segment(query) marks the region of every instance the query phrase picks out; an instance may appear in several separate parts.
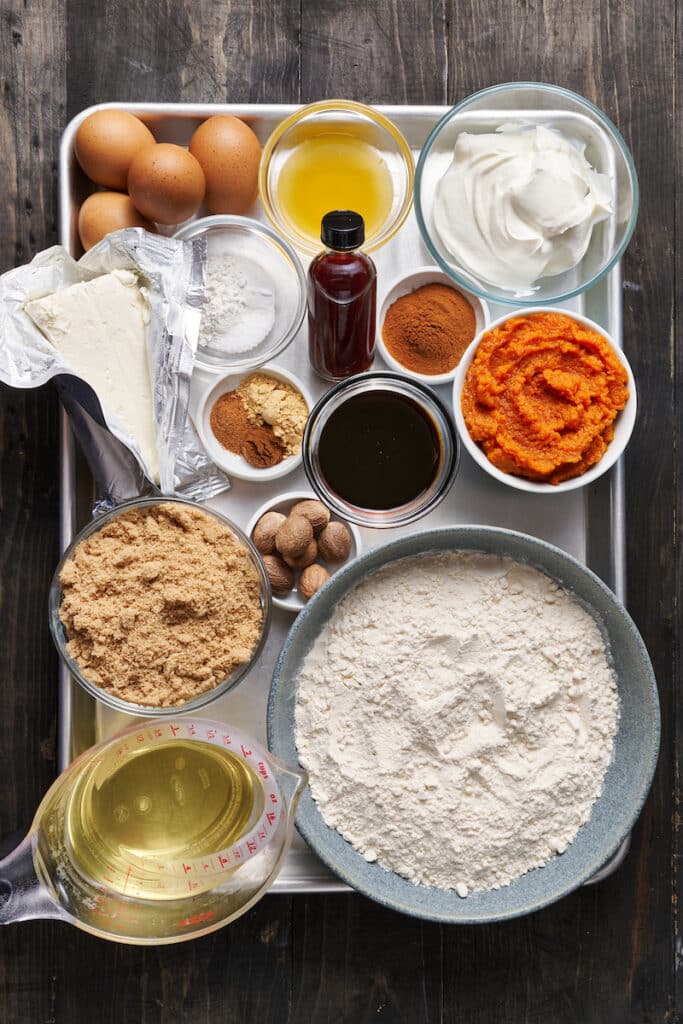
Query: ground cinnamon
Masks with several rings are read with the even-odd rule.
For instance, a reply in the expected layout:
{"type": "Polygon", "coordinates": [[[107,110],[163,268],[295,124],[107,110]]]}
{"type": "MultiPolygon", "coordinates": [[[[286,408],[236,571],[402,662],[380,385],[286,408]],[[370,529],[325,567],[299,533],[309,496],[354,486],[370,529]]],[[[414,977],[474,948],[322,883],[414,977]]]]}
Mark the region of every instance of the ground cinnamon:
{"type": "Polygon", "coordinates": [[[452,287],[437,283],[429,283],[398,299],[388,309],[382,327],[382,337],[389,353],[407,369],[427,375],[435,375],[449,372],[457,366],[464,352],[476,334],[476,320],[473,308],[467,299],[452,287]]]}
{"type": "Polygon", "coordinates": [[[211,429],[218,442],[226,449],[245,458],[248,463],[256,468],[268,468],[281,462],[285,456],[285,450],[282,443],[276,436],[270,426],[253,424],[249,419],[244,401],[235,390],[224,394],[218,398],[211,409],[210,418],[211,429]]]}

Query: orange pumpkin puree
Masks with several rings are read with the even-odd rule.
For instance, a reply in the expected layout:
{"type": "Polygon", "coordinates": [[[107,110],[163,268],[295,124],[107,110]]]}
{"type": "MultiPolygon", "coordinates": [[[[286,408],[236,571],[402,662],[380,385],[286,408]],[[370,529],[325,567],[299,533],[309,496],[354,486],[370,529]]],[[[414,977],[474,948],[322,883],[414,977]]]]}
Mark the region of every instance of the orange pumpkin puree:
{"type": "Polygon", "coordinates": [[[515,316],[484,335],[466,375],[461,401],[464,419],[471,438],[481,446],[492,464],[503,472],[554,484],[582,474],[602,457],[613,438],[615,419],[629,397],[627,373],[611,346],[604,337],[569,316],[550,312],[515,316]]]}

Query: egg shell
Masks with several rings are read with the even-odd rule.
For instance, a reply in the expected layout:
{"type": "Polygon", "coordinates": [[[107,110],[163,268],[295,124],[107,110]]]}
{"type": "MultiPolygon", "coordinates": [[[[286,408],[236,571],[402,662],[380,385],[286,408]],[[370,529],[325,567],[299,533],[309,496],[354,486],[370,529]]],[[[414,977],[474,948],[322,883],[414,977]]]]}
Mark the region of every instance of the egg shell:
{"type": "Polygon", "coordinates": [[[256,200],[258,188],[258,173],[261,155],[261,146],[253,130],[241,120],[229,115],[215,115],[203,122],[195,131],[190,142],[190,151],[200,163],[205,175],[207,185],[205,203],[211,213],[241,214],[247,211],[256,200]]]}
{"type": "Polygon", "coordinates": [[[128,177],[128,190],[135,206],[145,217],[162,224],[177,224],[189,218],[196,212],[204,197],[206,185],[204,174],[198,161],[183,147],[167,143],[161,143],[141,150],[132,161],[128,177]]]}
{"type": "Polygon", "coordinates": [[[156,228],[138,212],[127,194],[116,192],[103,191],[94,193],[86,198],[79,211],[78,220],[78,231],[84,250],[89,250],[110,232],[131,227],[140,227],[152,232],[156,232],[156,228]]]}
{"type": "Polygon", "coordinates": [[[83,170],[93,182],[111,189],[125,190],[129,168],[134,156],[142,149],[156,142],[148,127],[135,116],[123,110],[103,109],[94,112],[83,121],[77,131],[74,144],[76,157],[83,170]]]}

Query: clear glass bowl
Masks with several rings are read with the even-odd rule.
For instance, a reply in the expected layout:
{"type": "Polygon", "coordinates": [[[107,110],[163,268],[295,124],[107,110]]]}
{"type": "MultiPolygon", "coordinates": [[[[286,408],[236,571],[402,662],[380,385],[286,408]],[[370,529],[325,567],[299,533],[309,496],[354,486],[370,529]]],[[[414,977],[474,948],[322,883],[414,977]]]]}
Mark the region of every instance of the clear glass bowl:
{"type": "Polygon", "coordinates": [[[521,82],[494,86],[472,95],[451,109],[434,128],[421,152],[416,171],[415,196],[416,217],[423,240],[437,264],[456,282],[487,300],[516,306],[549,303],[557,304],[592,287],[610,270],[621,257],[633,233],[638,213],[638,181],[632,158],[620,133],[607,117],[591,103],[573,92],[550,84],[521,82]],[[515,122],[553,127],[586,146],[586,159],[597,171],[609,174],[613,184],[615,213],[612,217],[594,226],[588,250],[578,266],[561,274],[538,279],[526,295],[522,295],[474,275],[464,264],[460,266],[446,249],[435,228],[433,210],[436,186],[451,163],[456,139],[461,132],[484,133],[493,132],[501,125],[515,122]]]}
{"type": "Polygon", "coordinates": [[[209,371],[248,370],[256,368],[281,354],[295,338],[302,324],[306,310],[306,283],[304,271],[298,256],[289,244],[267,225],[252,219],[235,215],[214,215],[190,222],[179,230],[175,237],[186,240],[204,236],[207,243],[207,261],[214,255],[233,255],[244,269],[244,260],[250,260],[264,269],[272,285],[275,304],[275,318],[273,326],[263,341],[246,352],[228,355],[202,344],[201,326],[195,364],[209,371]]]}
{"type": "Polygon", "coordinates": [[[460,450],[457,435],[446,408],[429,387],[399,374],[388,372],[370,372],[351,377],[339,383],[323,395],[310,414],[304,434],[302,449],[304,469],[311,485],[320,499],[340,518],[364,527],[385,528],[405,526],[419,519],[436,508],[447,494],[457,474],[460,450]],[[441,449],[440,463],[433,481],[426,491],[408,504],[384,510],[363,508],[347,501],[330,488],[322,472],[319,457],[319,443],[324,428],[332,413],[349,399],[373,390],[382,390],[403,396],[415,402],[432,422],[440,439],[441,449]]]}
{"type": "Polygon", "coordinates": [[[278,198],[278,183],[281,170],[297,145],[311,138],[330,133],[350,135],[369,144],[380,153],[389,171],[393,187],[392,205],[388,217],[379,230],[367,237],[363,247],[366,252],[376,250],[392,238],[404,222],[410,210],[413,198],[414,164],[412,152],[405,138],[390,120],[373,108],[356,102],[343,100],[326,100],[302,107],[287,118],[273,131],[263,148],[259,172],[259,194],[265,212],[277,230],[288,238],[297,249],[312,256],[322,249],[319,234],[315,237],[301,233],[288,217],[278,198]]]}
{"type": "Polygon", "coordinates": [[[48,612],[50,632],[59,654],[71,674],[92,697],[114,710],[141,717],[161,717],[194,713],[234,688],[248,673],[260,656],[269,630],[272,608],[271,587],[261,559],[252,541],[230,520],[216,512],[194,502],[172,497],[138,498],[121,504],[93,521],[80,531],[64,553],[56,569],[50,586],[48,612]],[[262,622],[260,636],[249,661],[241,665],[223,682],[184,704],[167,707],[155,707],[127,702],[109,693],[87,679],[67,649],[68,638],[59,614],[62,598],[60,576],[64,566],[80,543],[118,516],[133,509],[146,508],[165,503],[185,505],[195,509],[201,506],[201,511],[229,528],[236,540],[248,550],[259,579],[259,594],[262,613],[262,622]]]}

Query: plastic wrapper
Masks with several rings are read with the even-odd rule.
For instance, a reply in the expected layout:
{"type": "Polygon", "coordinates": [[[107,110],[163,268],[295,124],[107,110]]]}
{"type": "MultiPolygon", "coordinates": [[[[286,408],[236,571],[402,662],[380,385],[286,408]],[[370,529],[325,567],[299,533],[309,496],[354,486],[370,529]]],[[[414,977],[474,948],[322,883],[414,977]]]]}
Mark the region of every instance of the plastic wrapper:
{"type": "Polygon", "coordinates": [[[204,290],[205,242],[201,239],[182,241],[132,228],[110,234],[76,262],[58,245],[38,254],[30,264],[11,270],[0,278],[0,380],[15,388],[32,388],[54,379],[75,433],[81,443],[105,504],[111,504],[155,490],[203,500],[229,487],[228,479],[208,460],[187,413],[204,290]],[[81,281],[87,281],[117,269],[133,271],[151,312],[146,332],[160,477],[155,481],[136,441],[85,381],[79,378],[24,311],[25,303],[81,281]]]}

